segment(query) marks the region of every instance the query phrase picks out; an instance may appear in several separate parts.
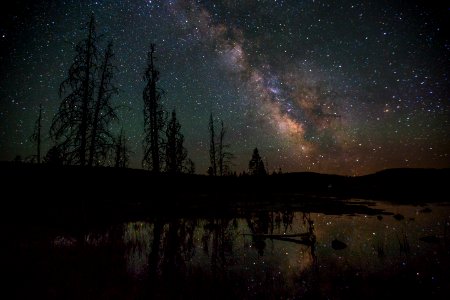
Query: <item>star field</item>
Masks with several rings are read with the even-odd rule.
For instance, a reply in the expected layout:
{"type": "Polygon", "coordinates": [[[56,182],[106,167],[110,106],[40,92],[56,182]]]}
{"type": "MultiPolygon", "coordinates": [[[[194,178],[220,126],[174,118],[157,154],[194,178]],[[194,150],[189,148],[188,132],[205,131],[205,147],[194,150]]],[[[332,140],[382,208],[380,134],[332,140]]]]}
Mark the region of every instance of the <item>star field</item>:
{"type": "MultiPolygon", "coordinates": [[[[133,152],[131,167],[139,167],[142,156],[143,116],[142,92],[144,85],[142,78],[150,43],[156,43],[157,66],[161,73],[161,86],[166,92],[163,102],[167,111],[176,108],[185,138],[185,145],[197,168],[197,173],[205,174],[208,166],[208,119],[211,112],[218,119],[223,120],[227,130],[226,140],[235,156],[233,169],[239,172],[246,170],[253,148],[257,146],[269,170],[302,171],[359,175],[394,167],[450,167],[449,80],[450,52],[449,29],[450,9],[444,4],[432,6],[423,1],[240,1],[194,1],[180,0],[158,1],[112,1],[19,1],[2,15],[0,26],[0,160],[12,160],[18,153],[24,157],[33,153],[33,146],[29,141],[40,103],[43,107],[44,132],[48,132],[51,121],[59,105],[58,86],[66,76],[74,54],[74,45],[86,35],[83,29],[91,14],[95,14],[102,45],[113,39],[117,72],[115,81],[121,92],[112,102],[125,107],[120,111],[121,123],[113,125],[119,129],[123,126],[133,152]]],[[[42,152],[48,151],[51,142],[47,138],[42,152]]]]}

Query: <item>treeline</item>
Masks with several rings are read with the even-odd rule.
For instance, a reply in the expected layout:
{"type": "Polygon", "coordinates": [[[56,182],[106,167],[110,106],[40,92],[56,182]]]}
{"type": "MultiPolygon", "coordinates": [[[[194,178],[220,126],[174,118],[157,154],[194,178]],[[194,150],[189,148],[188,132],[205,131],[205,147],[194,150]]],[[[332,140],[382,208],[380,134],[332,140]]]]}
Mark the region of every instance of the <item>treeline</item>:
{"type": "MultiPolygon", "coordinates": [[[[95,19],[92,15],[86,27],[87,36],[76,44],[74,60],[69,68],[67,78],[60,84],[59,91],[61,102],[57,112],[52,120],[49,133],[52,143],[50,148],[41,160],[42,120],[42,106],[40,108],[34,131],[31,138],[36,147],[36,154],[31,157],[33,162],[57,165],[76,165],[84,167],[105,166],[112,166],[125,169],[129,165],[131,153],[123,127],[117,134],[112,128],[119,128],[120,122],[117,112],[124,107],[113,104],[112,98],[120,92],[114,81],[117,69],[113,62],[114,58],[113,44],[111,40],[102,48],[97,34],[95,19]]],[[[154,173],[195,173],[195,163],[188,157],[188,153],[184,145],[184,139],[175,109],[168,114],[161,102],[165,92],[159,85],[160,73],[156,66],[155,44],[151,44],[143,74],[144,87],[142,96],[144,121],[143,128],[144,129],[142,167],[154,173]]],[[[209,121],[209,131],[210,135],[209,150],[210,165],[206,173],[212,176],[222,176],[233,175],[232,169],[234,156],[230,150],[230,144],[226,143],[226,129],[222,120],[218,120],[219,128],[211,113],[209,121]]],[[[265,175],[267,171],[256,147],[249,163],[249,175],[265,175]]]]}

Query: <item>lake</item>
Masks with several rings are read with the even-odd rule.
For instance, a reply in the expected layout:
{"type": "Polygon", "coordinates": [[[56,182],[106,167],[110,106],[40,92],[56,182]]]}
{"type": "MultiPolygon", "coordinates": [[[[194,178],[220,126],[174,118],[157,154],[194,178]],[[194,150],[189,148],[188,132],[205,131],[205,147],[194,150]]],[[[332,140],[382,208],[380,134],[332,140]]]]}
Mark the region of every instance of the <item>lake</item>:
{"type": "Polygon", "coordinates": [[[432,299],[446,298],[450,291],[450,203],[426,203],[411,205],[400,205],[390,202],[362,200],[303,200],[299,196],[289,195],[287,201],[275,201],[261,205],[241,205],[223,210],[193,208],[172,214],[169,210],[157,213],[143,211],[139,216],[109,223],[81,222],[77,224],[58,225],[17,221],[1,225],[6,245],[2,250],[2,270],[7,273],[6,287],[18,298],[81,299],[341,299],[426,297],[432,299]]]}

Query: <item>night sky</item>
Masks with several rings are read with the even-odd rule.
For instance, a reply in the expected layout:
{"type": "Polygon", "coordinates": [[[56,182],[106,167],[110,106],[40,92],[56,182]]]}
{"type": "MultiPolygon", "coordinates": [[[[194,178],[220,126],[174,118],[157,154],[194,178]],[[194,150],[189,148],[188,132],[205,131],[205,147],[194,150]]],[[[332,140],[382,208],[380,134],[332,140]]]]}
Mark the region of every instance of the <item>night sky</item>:
{"type": "MultiPolygon", "coordinates": [[[[157,66],[161,73],[160,85],[166,92],[163,102],[166,110],[176,109],[185,137],[185,144],[199,174],[205,174],[208,166],[208,120],[210,112],[227,127],[227,140],[235,157],[233,169],[239,173],[247,169],[253,148],[257,146],[269,170],[298,171],[359,175],[395,167],[450,167],[450,81],[450,10],[447,4],[429,5],[430,1],[275,1],[194,1],[180,0],[158,1],[18,1],[8,10],[2,7],[0,28],[0,160],[11,160],[19,153],[23,158],[32,154],[33,146],[29,139],[42,102],[44,117],[44,131],[47,135],[51,121],[60,103],[58,87],[65,77],[75,54],[74,47],[86,34],[85,26],[91,14],[95,13],[98,34],[102,34],[101,46],[113,39],[117,72],[115,81],[121,93],[113,98],[113,103],[128,107],[120,111],[121,123],[113,126],[118,131],[123,126],[133,153],[131,167],[140,167],[142,156],[143,118],[143,74],[150,43],[156,43],[157,66]]],[[[43,149],[44,154],[51,144],[47,137],[43,149]]]]}

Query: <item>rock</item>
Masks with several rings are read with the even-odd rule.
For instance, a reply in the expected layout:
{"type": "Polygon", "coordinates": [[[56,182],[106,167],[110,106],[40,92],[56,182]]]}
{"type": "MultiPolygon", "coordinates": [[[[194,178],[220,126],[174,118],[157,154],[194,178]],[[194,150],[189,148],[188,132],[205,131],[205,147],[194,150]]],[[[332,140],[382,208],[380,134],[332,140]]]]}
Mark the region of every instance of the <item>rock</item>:
{"type": "Polygon", "coordinates": [[[383,218],[383,216],[379,215],[378,214],[377,219],[381,221],[383,218]]]}
{"type": "Polygon", "coordinates": [[[345,243],[336,239],[332,241],[332,248],[335,250],[341,250],[346,248],[348,246],[345,243]]]}

